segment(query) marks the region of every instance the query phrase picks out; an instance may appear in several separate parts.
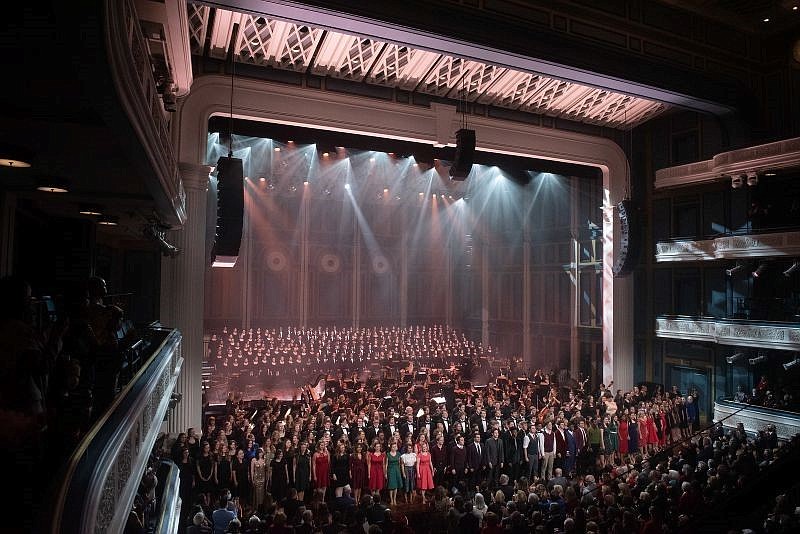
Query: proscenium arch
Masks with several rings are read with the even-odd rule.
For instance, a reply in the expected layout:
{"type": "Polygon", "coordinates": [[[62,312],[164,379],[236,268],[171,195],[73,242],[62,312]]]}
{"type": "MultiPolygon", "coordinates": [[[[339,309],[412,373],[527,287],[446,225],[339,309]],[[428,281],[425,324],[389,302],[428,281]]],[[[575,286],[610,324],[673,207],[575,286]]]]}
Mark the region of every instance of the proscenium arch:
{"type": "MultiPolygon", "coordinates": [[[[211,75],[195,79],[190,94],[180,103],[173,127],[174,143],[180,162],[195,164],[205,164],[208,123],[211,116],[232,114],[235,118],[330,130],[431,144],[454,143],[454,132],[460,127],[454,106],[432,104],[429,108],[249,79],[235,79],[233,110],[230,101],[231,79],[223,76],[211,75]]],[[[609,139],[485,117],[470,117],[470,127],[476,131],[476,149],[518,156],[539,158],[598,167],[603,174],[604,217],[603,232],[603,380],[607,385],[613,379],[616,388],[629,389],[633,384],[633,320],[632,277],[615,278],[613,274],[614,252],[618,245],[613,214],[614,206],[623,199],[630,172],[627,159],[621,148],[609,139]]]]}

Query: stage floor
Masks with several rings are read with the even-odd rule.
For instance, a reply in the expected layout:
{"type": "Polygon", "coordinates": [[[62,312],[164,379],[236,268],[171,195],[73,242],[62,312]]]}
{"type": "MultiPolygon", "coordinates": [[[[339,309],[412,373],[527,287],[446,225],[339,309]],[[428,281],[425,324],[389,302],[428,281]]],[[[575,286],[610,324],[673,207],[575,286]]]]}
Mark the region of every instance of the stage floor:
{"type": "Polygon", "coordinates": [[[205,392],[207,402],[211,404],[225,404],[229,392],[234,392],[237,397],[245,401],[259,400],[276,398],[283,401],[289,401],[300,398],[303,391],[307,391],[308,384],[303,381],[296,381],[288,377],[277,377],[255,372],[245,371],[226,375],[212,372],[205,392]]]}

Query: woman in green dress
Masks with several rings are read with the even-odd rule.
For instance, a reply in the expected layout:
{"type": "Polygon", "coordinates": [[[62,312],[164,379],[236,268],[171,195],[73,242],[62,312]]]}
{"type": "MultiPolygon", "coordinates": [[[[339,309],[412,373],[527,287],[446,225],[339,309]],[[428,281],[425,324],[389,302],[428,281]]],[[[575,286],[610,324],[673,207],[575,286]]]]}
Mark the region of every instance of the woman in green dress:
{"type": "Polygon", "coordinates": [[[607,462],[614,466],[619,448],[619,444],[618,419],[616,415],[610,417],[606,417],[607,421],[607,427],[603,437],[606,439],[606,448],[607,462]]]}
{"type": "Polygon", "coordinates": [[[389,451],[386,455],[385,471],[387,479],[387,488],[389,491],[390,505],[397,506],[396,498],[397,492],[403,485],[403,476],[400,461],[400,455],[397,442],[392,442],[389,451]]]}

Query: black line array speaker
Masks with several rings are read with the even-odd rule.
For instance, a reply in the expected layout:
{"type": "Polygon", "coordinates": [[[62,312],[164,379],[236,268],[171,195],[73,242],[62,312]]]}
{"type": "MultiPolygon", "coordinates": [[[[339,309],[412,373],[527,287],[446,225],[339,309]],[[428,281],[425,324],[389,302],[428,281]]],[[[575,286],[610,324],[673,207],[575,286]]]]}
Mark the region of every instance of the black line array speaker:
{"type": "Polygon", "coordinates": [[[620,235],[616,261],[612,268],[613,273],[615,277],[621,277],[630,274],[637,265],[641,248],[641,228],[638,205],[628,198],[618,203],[616,211],[616,215],[619,221],[619,227],[620,235]]]}
{"type": "Polygon", "coordinates": [[[454,160],[449,172],[452,180],[463,181],[468,177],[473,164],[474,155],[476,143],[475,130],[461,128],[456,133],[456,147],[454,160]]]}
{"type": "Polygon", "coordinates": [[[243,163],[241,159],[229,157],[221,157],[217,164],[218,178],[217,193],[217,216],[216,235],[212,255],[213,261],[212,266],[219,267],[233,267],[238,257],[242,237],[244,202],[244,190],[243,163]]]}

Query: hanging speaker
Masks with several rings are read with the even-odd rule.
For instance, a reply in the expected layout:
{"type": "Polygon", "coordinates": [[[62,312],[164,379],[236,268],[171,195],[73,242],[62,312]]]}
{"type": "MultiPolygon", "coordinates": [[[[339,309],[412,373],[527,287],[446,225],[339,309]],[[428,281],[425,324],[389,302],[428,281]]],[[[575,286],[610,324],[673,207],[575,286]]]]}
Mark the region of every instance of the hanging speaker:
{"type": "Polygon", "coordinates": [[[244,184],[243,169],[243,163],[241,159],[229,157],[221,157],[217,164],[217,221],[215,239],[212,252],[212,267],[233,267],[237,261],[242,237],[244,202],[243,193],[244,184]]]}
{"type": "Polygon", "coordinates": [[[456,133],[456,147],[454,160],[449,172],[452,180],[463,181],[467,178],[472,168],[476,143],[475,130],[461,128],[456,133]]]}
{"type": "Polygon", "coordinates": [[[641,230],[638,207],[631,199],[626,199],[617,204],[616,214],[618,218],[620,235],[616,261],[612,268],[613,273],[615,277],[621,277],[630,274],[634,269],[638,261],[641,245],[641,230]]]}

